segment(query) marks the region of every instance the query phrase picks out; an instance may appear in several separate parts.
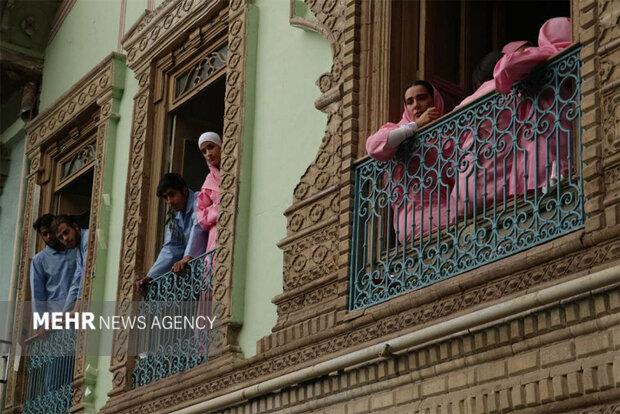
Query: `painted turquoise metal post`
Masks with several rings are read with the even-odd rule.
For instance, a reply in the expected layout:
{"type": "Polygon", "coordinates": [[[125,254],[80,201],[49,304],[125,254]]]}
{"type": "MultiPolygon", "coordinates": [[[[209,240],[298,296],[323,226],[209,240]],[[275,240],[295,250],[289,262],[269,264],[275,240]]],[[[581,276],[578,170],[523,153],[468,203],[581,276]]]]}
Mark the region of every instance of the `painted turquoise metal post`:
{"type": "Polygon", "coordinates": [[[134,387],[139,387],[147,384],[190,369],[206,362],[208,357],[209,329],[186,329],[170,329],[160,325],[173,318],[186,320],[193,324],[202,316],[201,326],[208,325],[208,318],[213,310],[211,280],[215,249],[189,262],[187,270],[179,276],[171,272],[161,275],[150,282],[144,299],[140,306],[139,315],[144,318],[146,329],[137,329],[137,341],[138,351],[133,377],[134,387]]]}
{"type": "Polygon", "coordinates": [[[384,163],[369,159],[356,166],[353,225],[351,248],[349,309],[366,308],[409,291],[419,289],[543,243],[583,227],[584,221],[580,116],[580,71],[579,46],[574,46],[535,70],[528,79],[517,84],[509,95],[491,94],[446,116],[404,143],[393,160],[384,163]]]}
{"type": "Polygon", "coordinates": [[[26,366],[26,396],[23,413],[35,414],[42,413],[60,414],[67,413],[71,405],[73,373],[74,367],[74,356],[76,341],[76,330],[60,330],[50,332],[45,335],[33,339],[28,345],[28,352],[26,366]]]}

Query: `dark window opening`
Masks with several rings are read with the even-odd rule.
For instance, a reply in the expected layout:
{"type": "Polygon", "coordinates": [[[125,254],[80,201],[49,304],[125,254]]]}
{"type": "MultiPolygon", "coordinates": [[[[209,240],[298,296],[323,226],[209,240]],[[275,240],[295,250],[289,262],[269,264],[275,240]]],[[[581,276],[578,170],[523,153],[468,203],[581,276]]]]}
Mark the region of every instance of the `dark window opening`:
{"type": "Polygon", "coordinates": [[[58,214],[68,214],[74,216],[81,228],[88,228],[90,216],[90,208],[92,195],[93,175],[93,168],[90,168],[55,192],[55,212],[58,214]]]}
{"type": "Polygon", "coordinates": [[[459,1],[455,0],[427,1],[422,7],[418,1],[397,0],[392,3],[391,55],[391,70],[390,119],[399,119],[402,112],[402,89],[411,80],[420,77],[430,81],[440,89],[445,101],[447,112],[474,91],[471,79],[472,70],[489,51],[500,50],[506,43],[516,40],[529,40],[533,45],[537,45],[538,32],[543,23],[550,18],[562,16],[570,17],[570,1],[554,1],[527,0],[519,1],[459,1]]]}
{"type": "Polygon", "coordinates": [[[181,173],[191,190],[199,191],[208,172],[207,165],[197,145],[198,138],[203,132],[210,131],[216,132],[222,136],[223,132],[225,77],[221,77],[210,85],[203,91],[192,98],[171,114],[170,133],[170,145],[167,171],[181,173]]]}

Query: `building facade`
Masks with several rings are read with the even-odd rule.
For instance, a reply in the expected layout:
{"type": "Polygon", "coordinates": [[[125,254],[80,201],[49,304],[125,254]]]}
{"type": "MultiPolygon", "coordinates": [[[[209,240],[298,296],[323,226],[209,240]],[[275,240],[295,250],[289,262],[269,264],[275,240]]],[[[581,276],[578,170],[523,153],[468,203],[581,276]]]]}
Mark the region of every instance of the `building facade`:
{"type": "MultiPolygon", "coordinates": [[[[494,413],[515,412],[610,413],[620,411],[620,241],[618,106],[620,9],[615,1],[597,0],[515,4],[466,2],[325,0],[166,0],[160,3],[121,0],[117,3],[76,1],[57,4],[60,23],[43,50],[39,114],[23,126],[18,122],[1,133],[9,144],[11,162],[1,199],[0,226],[8,228],[14,255],[3,254],[1,267],[16,270],[2,281],[15,291],[4,407],[7,412],[64,411],[270,413],[494,413]],[[115,330],[111,335],[83,330],[68,338],[31,339],[28,270],[31,256],[42,247],[31,225],[44,212],[82,215],[90,231],[82,297],[83,306],[112,302],[118,315],[133,316],[141,299],[132,284],[146,273],[161,243],[165,208],[155,194],[159,179],[165,171],[180,172],[196,190],[207,172],[195,148],[199,133],[213,129],[223,136],[217,246],[211,268],[209,288],[216,322],[209,338],[208,358],[190,363],[169,355],[137,353],[140,340],[132,330],[115,330]],[[400,89],[412,78],[430,79],[451,107],[473,89],[468,74],[485,52],[516,38],[535,36],[542,21],[558,15],[571,16],[573,45],[511,91],[510,133],[489,113],[510,107],[497,92],[447,115],[420,133],[423,152],[438,151],[438,142],[453,142],[474,122],[490,122],[492,134],[516,141],[522,124],[518,107],[531,98],[538,136],[546,134],[540,125],[552,124],[556,142],[566,141],[567,172],[558,175],[556,186],[514,195],[446,220],[439,229],[401,238],[391,209],[410,191],[432,185],[416,166],[406,171],[407,183],[396,177],[397,165],[413,165],[415,150],[388,164],[367,159],[365,139],[387,120],[397,119],[402,109],[400,89]],[[54,394],[33,391],[38,347],[70,347],[70,380],[54,394]],[[544,107],[545,91],[552,94],[553,107],[544,107]],[[4,205],[19,206],[6,216],[4,205]],[[534,6],[540,15],[526,20],[534,6]]],[[[436,177],[448,170],[456,178],[459,162],[444,154],[427,167],[436,177]]],[[[547,178],[556,165],[546,159],[547,178]]],[[[181,289],[172,283],[164,293],[181,289]]]]}

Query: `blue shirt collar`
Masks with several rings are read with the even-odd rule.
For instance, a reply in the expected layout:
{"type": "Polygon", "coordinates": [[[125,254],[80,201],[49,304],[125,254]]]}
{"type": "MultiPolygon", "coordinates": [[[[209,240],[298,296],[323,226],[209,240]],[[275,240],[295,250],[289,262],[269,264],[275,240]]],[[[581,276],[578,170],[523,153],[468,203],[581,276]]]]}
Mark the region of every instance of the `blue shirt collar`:
{"type": "Polygon", "coordinates": [[[64,254],[70,249],[58,250],[57,250],[47,245],[45,245],[44,249],[48,255],[49,254],[53,255],[60,254],[64,254]]]}
{"type": "Polygon", "coordinates": [[[180,211],[175,212],[175,215],[179,215],[180,216],[181,214],[185,215],[193,213],[194,206],[195,200],[195,192],[190,189],[188,189],[188,195],[185,208],[182,212],[180,211]]]}

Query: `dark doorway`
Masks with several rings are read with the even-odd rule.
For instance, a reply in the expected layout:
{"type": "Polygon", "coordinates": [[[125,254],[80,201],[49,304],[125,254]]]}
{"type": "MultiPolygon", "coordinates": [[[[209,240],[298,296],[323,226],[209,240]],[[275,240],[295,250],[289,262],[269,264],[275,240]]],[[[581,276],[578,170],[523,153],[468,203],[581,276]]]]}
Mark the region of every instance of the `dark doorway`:
{"type": "Polygon", "coordinates": [[[402,87],[422,73],[423,68],[424,77],[438,87],[445,99],[447,112],[473,91],[471,76],[473,69],[488,52],[501,49],[506,43],[515,40],[529,40],[533,45],[537,44],[538,32],[542,24],[551,17],[570,16],[570,2],[566,0],[551,1],[515,0],[494,1],[464,0],[426,0],[423,12],[419,1],[397,0],[392,3],[391,56],[390,117],[398,120],[402,110],[402,87]],[[417,21],[422,23],[416,28],[417,21]]]}
{"type": "Polygon", "coordinates": [[[192,190],[199,191],[208,172],[208,167],[197,145],[198,138],[203,132],[210,131],[216,132],[222,136],[223,130],[225,82],[224,76],[214,82],[171,114],[170,151],[168,170],[182,175],[192,190]]]}

